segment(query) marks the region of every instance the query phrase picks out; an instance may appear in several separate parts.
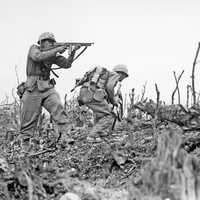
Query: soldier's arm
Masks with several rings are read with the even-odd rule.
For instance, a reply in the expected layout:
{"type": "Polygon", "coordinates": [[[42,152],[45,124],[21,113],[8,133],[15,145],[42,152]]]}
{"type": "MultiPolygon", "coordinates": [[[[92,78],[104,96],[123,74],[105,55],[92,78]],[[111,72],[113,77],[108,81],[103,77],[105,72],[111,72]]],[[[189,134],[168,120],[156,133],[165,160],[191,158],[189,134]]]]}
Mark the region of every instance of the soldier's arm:
{"type": "Polygon", "coordinates": [[[112,104],[115,104],[115,100],[114,98],[115,96],[114,91],[117,84],[119,80],[119,75],[115,73],[116,74],[111,75],[109,79],[108,80],[107,86],[106,88],[108,96],[109,99],[112,104]]]}
{"type": "Polygon", "coordinates": [[[50,50],[45,51],[41,51],[40,48],[36,45],[32,45],[29,51],[29,56],[36,62],[47,61],[53,57],[55,57],[57,52],[59,51],[59,48],[54,48],[50,50]]]}
{"type": "Polygon", "coordinates": [[[55,64],[62,68],[70,68],[72,64],[74,58],[75,52],[72,52],[69,56],[68,58],[63,57],[65,56],[60,55],[56,56],[55,61],[53,64],[55,64]]]}

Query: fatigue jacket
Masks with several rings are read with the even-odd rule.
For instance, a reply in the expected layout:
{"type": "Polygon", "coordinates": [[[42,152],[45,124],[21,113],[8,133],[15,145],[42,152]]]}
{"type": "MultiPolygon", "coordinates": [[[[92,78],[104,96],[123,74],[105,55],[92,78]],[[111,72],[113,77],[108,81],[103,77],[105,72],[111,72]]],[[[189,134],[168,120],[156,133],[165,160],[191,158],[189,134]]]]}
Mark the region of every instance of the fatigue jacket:
{"type": "Polygon", "coordinates": [[[112,71],[108,71],[108,76],[106,81],[106,85],[102,88],[98,89],[97,87],[90,84],[90,82],[86,82],[82,85],[84,86],[80,89],[82,89],[80,93],[80,96],[82,100],[84,103],[89,102],[90,102],[93,97],[96,100],[100,101],[104,99],[107,99],[108,101],[108,103],[112,103],[113,104],[115,100],[114,101],[115,92],[115,88],[118,82],[120,77],[118,73],[112,71]],[[83,89],[85,88],[90,88],[89,92],[88,89],[83,89]],[[84,98],[85,100],[82,99],[84,98]]]}
{"type": "Polygon", "coordinates": [[[109,75],[107,83],[105,89],[107,93],[108,97],[108,100],[111,101],[109,102],[113,104],[114,102],[115,88],[118,82],[119,82],[120,76],[118,73],[114,72],[110,72],[109,75]]]}
{"type": "MultiPolygon", "coordinates": [[[[50,69],[53,64],[55,64],[62,68],[70,68],[73,60],[73,54],[71,54],[68,58],[68,59],[61,55],[57,53],[57,48],[54,48],[50,50],[45,51],[41,51],[40,46],[34,45],[32,45],[29,50],[27,58],[26,73],[27,77],[26,86],[27,90],[32,91],[35,87],[40,86],[37,84],[46,84],[45,81],[49,83],[50,75],[50,69]]],[[[50,89],[53,85],[49,85],[50,89]]]]}

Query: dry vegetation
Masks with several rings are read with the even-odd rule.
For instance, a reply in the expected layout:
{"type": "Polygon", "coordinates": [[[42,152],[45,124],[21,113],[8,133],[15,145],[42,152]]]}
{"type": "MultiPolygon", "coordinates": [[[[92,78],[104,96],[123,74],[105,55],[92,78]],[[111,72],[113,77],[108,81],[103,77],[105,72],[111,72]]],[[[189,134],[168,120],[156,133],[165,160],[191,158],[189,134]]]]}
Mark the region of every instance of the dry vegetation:
{"type": "Polygon", "coordinates": [[[129,104],[125,103],[127,111],[127,115],[122,122],[116,124],[115,129],[107,135],[102,142],[90,143],[86,139],[92,125],[92,113],[85,108],[80,108],[74,98],[68,102],[65,97],[65,107],[71,121],[71,125],[65,135],[57,142],[58,135],[56,127],[46,115],[41,115],[37,129],[31,142],[31,147],[28,155],[24,154],[20,151],[20,141],[18,138],[20,121],[19,123],[20,104],[17,98],[11,105],[3,101],[0,110],[0,199],[5,200],[70,200],[147,200],[196,200],[200,199],[200,169],[199,165],[200,151],[200,115],[199,96],[196,94],[194,86],[194,68],[196,63],[197,55],[195,59],[192,72],[192,86],[187,87],[188,93],[186,105],[184,106],[180,104],[180,98],[179,83],[184,71],[178,77],[174,71],[176,85],[175,89],[172,93],[172,98],[171,105],[165,105],[160,99],[160,92],[156,84],[156,92],[157,96],[156,101],[145,99],[145,95],[146,85],[144,85],[141,96],[135,97],[134,88],[129,96],[129,104]],[[174,104],[175,100],[175,94],[177,94],[178,104],[174,104]],[[192,102],[188,101],[192,98],[192,102]]]}
{"type": "MultiPolygon", "coordinates": [[[[40,118],[37,130],[32,141],[31,149],[28,155],[21,154],[20,149],[20,142],[18,138],[20,105],[17,100],[12,104],[5,104],[1,106],[0,113],[1,142],[0,173],[1,178],[0,185],[0,195],[1,199],[23,199],[38,200],[42,199],[47,200],[67,199],[66,195],[77,195],[70,198],[113,200],[124,199],[130,200],[155,199],[176,199],[184,200],[189,199],[194,200],[200,198],[199,189],[199,158],[200,136],[199,127],[200,114],[198,105],[189,108],[185,108],[181,105],[164,105],[160,102],[158,105],[151,100],[145,100],[137,102],[128,106],[128,115],[122,122],[117,124],[114,131],[110,133],[106,136],[106,140],[100,143],[89,143],[86,139],[87,135],[90,130],[92,122],[92,114],[86,109],[80,108],[77,104],[76,100],[65,101],[65,108],[70,116],[72,126],[70,128],[57,144],[56,142],[58,135],[54,124],[50,123],[50,119],[43,114],[40,118]]],[[[129,97],[133,98],[133,93],[129,97]]]]}

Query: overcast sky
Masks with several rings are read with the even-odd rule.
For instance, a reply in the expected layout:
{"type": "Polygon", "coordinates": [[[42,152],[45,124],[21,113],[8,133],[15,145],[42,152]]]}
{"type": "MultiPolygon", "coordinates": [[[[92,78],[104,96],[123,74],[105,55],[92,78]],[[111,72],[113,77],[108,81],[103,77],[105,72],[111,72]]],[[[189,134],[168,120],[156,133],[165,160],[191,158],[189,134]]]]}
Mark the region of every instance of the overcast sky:
{"type": "MultiPolygon", "coordinates": [[[[60,77],[57,81],[56,87],[62,98],[73,87],[75,78],[79,77],[87,70],[97,65],[111,69],[114,65],[122,63],[128,66],[130,74],[129,78],[125,80],[123,88],[125,93],[129,92],[131,88],[135,88],[137,94],[140,94],[143,86],[147,80],[146,95],[151,98],[156,99],[155,87],[154,84],[157,83],[163,100],[167,102],[171,102],[171,94],[175,86],[173,70],[180,74],[182,70],[186,70],[180,83],[183,103],[186,96],[186,85],[191,83],[191,77],[192,65],[200,36],[200,1],[196,0],[122,0],[23,0],[12,1],[8,0],[5,1],[1,0],[0,11],[0,24],[1,28],[0,47],[0,52],[1,56],[0,63],[1,68],[0,83],[0,99],[4,98],[6,93],[11,96],[11,90],[16,87],[17,83],[15,72],[15,65],[18,65],[17,70],[21,81],[26,79],[25,73],[27,52],[30,46],[35,43],[42,32],[49,31],[54,33],[58,41],[94,42],[95,44],[86,51],[73,65],[71,69],[57,71],[60,77]]],[[[200,87],[200,72],[199,65],[197,65],[196,78],[196,85],[200,87]]],[[[199,92],[200,88],[196,87],[199,92]]]]}

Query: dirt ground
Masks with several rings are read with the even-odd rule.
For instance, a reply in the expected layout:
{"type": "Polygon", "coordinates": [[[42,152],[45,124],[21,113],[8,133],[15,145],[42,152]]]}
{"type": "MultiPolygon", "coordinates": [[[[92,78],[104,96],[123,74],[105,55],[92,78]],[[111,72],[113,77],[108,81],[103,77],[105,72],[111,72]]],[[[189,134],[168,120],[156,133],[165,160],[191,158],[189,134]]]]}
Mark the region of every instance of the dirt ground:
{"type": "MultiPolygon", "coordinates": [[[[174,168],[178,170],[183,168],[178,165],[184,166],[187,155],[195,156],[196,162],[200,156],[198,139],[200,135],[199,130],[195,130],[184,132],[177,124],[169,122],[155,122],[155,118],[144,116],[136,116],[133,118],[125,119],[121,122],[116,124],[115,130],[106,135],[101,141],[92,143],[85,140],[91,127],[74,124],[68,132],[61,139],[58,143],[55,142],[58,136],[54,128],[45,117],[41,118],[37,131],[31,142],[31,147],[28,154],[22,152],[20,146],[17,129],[17,111],[9,109],[2,109],[0,117],[1,118],[0,125],[1,132],[0,137],[0,147],[1,151],[0,162],[0,198],[13,200],[16,199],[47,200],[67,199],[63,195],[72,193],[81,199],[117,200],[124,199],[130,200],[149,199],[184,199],[184,195],[180,195],[181,188],[172,191],[170,188],[178,183],[172,177],[174,168]],[[178,162],[174,155],[174,151],[184,151],[178,156],[185,158],[178,162]],[[163,139],[158,139],[162,135],[170,135],[163,139]],[[154,187],[157,183],[166,185],[162,187],[158,186],[154,187]],[[177,141],[174,146],[170,146],[174,141],[177,141]],[[162,150],[161,144],[167,147],[162,150]],[[155,177],[158,173],[160,177],[155,177]],[[167,158],[161,162],[164,157],[167,158]],[[174,138],[177,133],[179,135],[174,138]],[[173,166],[173,170],[169,167],[173,166]]],[[[195,173],[200,174],[197,169],[195,173]]]]}

